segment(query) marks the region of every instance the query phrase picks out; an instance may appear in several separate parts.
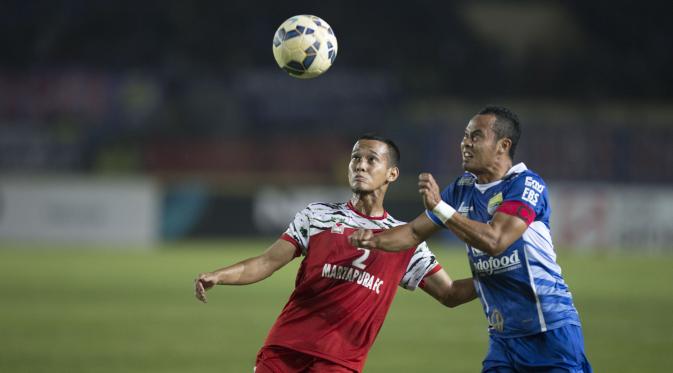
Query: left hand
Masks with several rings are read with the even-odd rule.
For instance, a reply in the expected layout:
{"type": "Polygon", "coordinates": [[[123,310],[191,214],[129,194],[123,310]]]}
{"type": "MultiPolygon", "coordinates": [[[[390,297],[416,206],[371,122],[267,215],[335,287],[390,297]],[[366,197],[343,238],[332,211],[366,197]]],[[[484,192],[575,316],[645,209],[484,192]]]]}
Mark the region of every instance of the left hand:
{"type": "Polygon", "coordinates": [[[195,280],[195,295],[197,299],[204,303],[207,303],[206,291],[213,287],[213,286],[217,284],[217,276],[212,273],[207,272],[205,273],[201,273],[195,280]]]}
{"type": "Polygon", "coordinates": [[[419,190],[419,194],[422,196],[424,205],[426,209],[432,211],[441,200],[440,192],[439,187],[431,173],[421,173],[419,176],[418,186],[419,190]]]}

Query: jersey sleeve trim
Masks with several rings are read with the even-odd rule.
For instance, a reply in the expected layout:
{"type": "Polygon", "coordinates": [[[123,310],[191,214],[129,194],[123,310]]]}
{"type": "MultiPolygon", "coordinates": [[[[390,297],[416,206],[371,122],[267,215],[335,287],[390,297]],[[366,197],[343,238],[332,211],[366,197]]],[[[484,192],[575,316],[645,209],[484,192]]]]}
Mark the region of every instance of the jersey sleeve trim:
{"type": "Polygon", "coordinates": [[[438,226],[445,228],[446,228],[445,226],[439,218],[433,213],[429,210],[426,210],[425,212],[428,217],[432,221],[438,226]]]}
{"type": "Polygon", "coordinates": [[[427,272],[426,274],[420,282],[418,286],[421,288],[424,288],[425,286],[425,278],[432,275],[436,273],[442,269],[442,267],[440,264],[436,264],[434,268],[427,272]]]}
{"type": "Polygon", "coordinates": [[[518,201],[504,201],[498,208],[495,212],[500,212],[509,215],[517,217],[521,219],[529,226],[536,218],[536,214],[532,208],[524,202],[518,201]]]}
{"type": "Polygon", "coordinates": [[[298,257],[302,255],[302,250],[298,242],[292,237],[286,233],[284,233],[278,238],[280,239],[288,242],[292,244],[295,248],[294,257],[298,257]]]}

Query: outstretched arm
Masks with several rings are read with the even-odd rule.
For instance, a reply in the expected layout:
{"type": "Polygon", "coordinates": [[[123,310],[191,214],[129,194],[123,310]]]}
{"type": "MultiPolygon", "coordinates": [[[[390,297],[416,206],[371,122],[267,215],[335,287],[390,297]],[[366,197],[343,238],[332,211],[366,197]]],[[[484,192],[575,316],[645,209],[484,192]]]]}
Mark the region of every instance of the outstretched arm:
{"type": "MultiPolygon", "coordinates": [[[[425,207],[442,220],[443,224],[467,244],[480,250],[492,256],[496,256],[502,253],[513,243],[522,236],[528,226],[524,218],[499,212],[495,213],[492,220],[486,224],[468,218],[456,213],[454,209],[441,199],[438,186],[432,175],[428,173],[421,173],[419,177],[419,192],[422,196],[425,207]]],[[[357,247],[381,249],[387,251],[400,251],[416,245],[425,240],[440,229],[424,212],[411,222],[376,234],[369,230],[359,230],[353,233],[349,238],[350,243],[357,247]]]]}
{"type": "Polygon", "coordinates": [[[254,283],[263,280],[288,263],[293,259],[296,248],[289,242],[284,240],[278,239],[265,252],[258,256],[246,259],[238,263],[210,272],[206,272],[199,274],[195,281],[195,297],[205,303],[207,302],[206,291],[216,285],[244,285],[254,283]]]}
{"type": "Polygon", "coordinates": [[[442,269],[424,279],[425,284],[422,289],[427,293],[444,305],[448,307],[455,307],[475,299],[477,295],[472,278],[469,278],[453,281],[447,273],[442,269]]]}
{"type": "Polygon", "coordinates": [[[419,190],[426,208],[434,213],[452,232],[469,245],[482,251],[492,256],[498,255],[505,251],[510,245],[520,238],[528,226],[524,218],[496,212],[490,222],[482,223],[468,218],[456,213],[454,209],[440,199],[439,188],[432,175],[428,173],[421,173],[419,177],[419,190]]]}
{"type": "Polygon", "coordinates": [[[386,251],[401,251],[418,245],[440,229],[440,228],[429,219],[425,213],[423,213],[409,223],[398,226],[375,234],[370,230],[360,229],[349,236],[349,242],[356,247],[378,249],[386,251]]]}

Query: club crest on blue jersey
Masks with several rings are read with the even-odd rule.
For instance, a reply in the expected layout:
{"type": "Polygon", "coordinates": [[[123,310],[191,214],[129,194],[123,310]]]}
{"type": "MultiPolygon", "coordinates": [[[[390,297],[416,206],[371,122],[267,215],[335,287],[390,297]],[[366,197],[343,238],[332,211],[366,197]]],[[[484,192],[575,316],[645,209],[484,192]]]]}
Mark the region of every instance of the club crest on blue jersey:
{"type": "Polygon", "coordinates": [[[491,198],[490,198],[488,202],[487,209],[488,214],[492,216],[503,201],[503,196],[502,192],[499,192],[491,198]]]}

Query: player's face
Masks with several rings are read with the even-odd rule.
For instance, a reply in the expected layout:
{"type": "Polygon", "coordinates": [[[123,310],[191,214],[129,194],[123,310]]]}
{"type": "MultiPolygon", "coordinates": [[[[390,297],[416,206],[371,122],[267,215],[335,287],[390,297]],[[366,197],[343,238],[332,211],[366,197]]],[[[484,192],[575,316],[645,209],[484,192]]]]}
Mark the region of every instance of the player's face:
{"type": "Polygon", "coordinates": [[[494,115],[477,115],[470,120],[466,128],[461,146],[462,163],[464,170],[478,175],[489,169],[495,161],[497,153],[497,138],[492,126],[496,119],[494,115]]]}
{"type": "Polygon", "coordinates": [[[348,171],[349,183],[353,192],[358,193],[365,193],[374,191],[395,180],[398,172],[397,167],[389,165],[389,156],[387,144],[376,140],[359,140],[354,146],[352,152],[348,171]]]}

